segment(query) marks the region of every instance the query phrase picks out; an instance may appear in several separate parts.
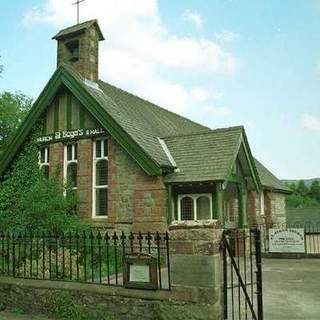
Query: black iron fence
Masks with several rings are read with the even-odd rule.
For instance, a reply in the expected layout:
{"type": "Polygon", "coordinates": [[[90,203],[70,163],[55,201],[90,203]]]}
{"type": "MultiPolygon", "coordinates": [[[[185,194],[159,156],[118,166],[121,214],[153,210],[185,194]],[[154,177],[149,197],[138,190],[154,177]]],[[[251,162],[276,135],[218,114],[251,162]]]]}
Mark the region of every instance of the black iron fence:
{"type": "Polygon", "coordinates": [[[244,319],[263,320],[262,278],[261,257],[261,239],[260,230],[256,229],[246,230],[232,229],[224,231],[222,241],[223,264],[224,296],[224,319],[244,319]]]}
{"type": "Polygon", "coordinates": [[[295,221],[291,223],[280,223],[266,224],[258,225],[257,228],[261,231],[262,239],[262,249],[264,253],[269,253],[269,239],[270,229],[278,229],[282,230],[293,229],[297,229],[296,228],[304,230],[305,250],[305,254],[312,255],[320,257],[320,223],[318,222],[295,221]]]}
{"type": "Polygon", "coordinates": [[[170,274],[169,241],[168,233],[164,234],[157,233],[153,234],[131,233],[127,235],[114,233],[88,232],[53,235],[54,234],[34,234],[30,232],[16,234],[0,232],[0,276],[9,276],[19,278],[54,280],[94,283],[104,285],[123,286],[123,277],[124,265],[126,256],[138,253],[151,255],[157,262],[157,270],[158,288],[170,290],[170,274]]]}

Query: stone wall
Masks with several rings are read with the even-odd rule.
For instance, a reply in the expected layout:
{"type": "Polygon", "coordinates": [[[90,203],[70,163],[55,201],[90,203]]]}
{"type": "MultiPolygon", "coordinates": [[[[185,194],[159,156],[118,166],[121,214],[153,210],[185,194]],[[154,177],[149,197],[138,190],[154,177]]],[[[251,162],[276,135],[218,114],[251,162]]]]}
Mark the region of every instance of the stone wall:
{"type": "Polygon", "coordinates": [[[8,278],[0,277],[0,308],[9,311],[18,309],[19,311],[30,315],[30,319],[37,314],[43,314],[58,319],[79,320],[83,319],[100,320],[179,320],[185,319],[194,320],[201,320],[218,319],[212,305],[198,301],[201,295],[191,289],[187,289],[183,291],[154,291],[127,289],[120,287],[111,287],[100,285],[53,281],[20,279],[8,278]]]}
{"type": "Polygon", "coordinates": [[[82,283],[42,280],[20,279],[0,277],[0,307],[9,311],[18,308],[27,314],[46,314],[55,318],[74,320],[82,319],[113,320],[127,320],[136,319],[147,320],[151,319],[164,320],[222,320],[222,282],[220,246],[222,230],[219,229],[220,225],[216,220],[204,222],[177,222],[170,226],[170,260],[171,290],[144,290],[128,289],[121,287],[82,283]]]}
{"type": "Polygon", "coordinates": [[[264,224],[264,223],[269,225],[273,223],[286,223],[286,204],[285,200],[287,195],[281,193],[264,190],[263,203],[264,211],[265,212],[261,213],[261,201],[260,194],[254,191],[248,192],[247,212],[249,221],[249,225],[260,224],[264,224]]]}
{"type": "Polygon", "coordinates": [[[239,206],[239,197],[237,185],[235,183],[229,182],[231,183],[228,183],[226,188],[224,191],[224,198],[223,205],[224,215],[223,213],[225,225],[228,228],[234,228],[238,227],[239,223],[239,211],[240,213],[239,206]]]}
{"type": "MultiPolygon", "coordinates": [[[[77,192],[78,200],[78,208],[80,216],[84,218],[98,226],[115,228],[120,231],[149,232],[165,232],[167,229],[167,191],[163,182],[162,177],[151,177],[147,175],[127,153],[124,149],[119,146],[112,138],[108,138],[108,219],[92,219],[92,175],[93,143],[92,139],[81,139],[77,141],[78,145],[78,188],[77,192]]],[[[63,143],[55,143],[50,145],[50,175],[59,168],[59,176],[62,181],[63,175],[63,157],[64,147],[63,143]]]]}
{"type": "MultiPolygon", "coordinates": [[[[164,185],[162,177],[150,177],[141,169],[133,158],[120,146],[111,138],[108,138],[108,145],[108,219],[92,219],[92,155],[93,143],[92,139],[81,139],[77,141],[78,145],[78,189],[77,193],[79,200],[78,207],[80,215],[95,225],[101,227],[115,228],[120,231],[149,232],[163,232],[167,230],[167,191],[164,185]]],[[[82,125],[86,128],[95,128],[99,127],[99,123],[86,111],[75,97],[72,97],[70,106],[66,106],[68,99],[68,94],[71,94],[66,90],[61,90],[57,96],[58,104],[52,103],[47,109],[46,133],[53,133],[54,129],[54,109],[59,103],[59,115],[58,130],[67,130],[66,119],[67,107],[72,108],[71,125],[70,130],[79,129],[81,124],[80,117],[81,113],[83,118],[82,125]]],[[[60,169],[59,176],[62,181],[63,177],[63,162],[64,143],[54,143],[50,145],[50,174],[52,175],[56,168],[60,169]]]]}
{"type": "Polygon", "coordinates": [[[50,177],[56,176],[56,174],[61,181],[63,178],[63,168],[64,156],[63,158],[64,147],[62,143],[54,143],[56,144],[51,144],[49,147],[50,160],[49,173],[50,177]]]}
{"type": "Polygon", "coordinates": [[[92,215],[92,160],[93,156],[92,151],[92,139],[83,139],[78,141],[78,165],[77,198],[78,202],[77,204],[78,212],[80,216],[86,219],[91,219],[92,215]]]}
{"type": "Polygon", "coordinates": [[[113,139],[109,139],[109,205],[110,222],[116,225],[116,229],[127,230],[132,227],[133,232],[146,232],[148,231],[153,232],[157,231],[162,232],[166,231],[167,227],[166,218],[167,211],[166,202],[167,195],[165,187],[161,177],[149,177],[126,152],[113,139]]]}
{"type": "Polygon", "coordinates": [[[94,81],[98,81],[99,48],[99,44],[98,35],[95,27],[94,26],[79,35],[71,37],[70,36],[64,39],[58,40],[57,59],[57,67],[63,63],[67,63],[77,70],[81,75],[87,79],[94,81]],[[74,40],[79,40],[79,61],[70,62],[70,54],[66,46],[67,42],[73,41],[74,40]]]}
{"type": "Polygon", "coordinates": [[[183,292],[188,288],[192,288],[200,294],[202,301],[212,306],[214,312],[207,319],[222,319],[222,274],[221,270],[222,264],[220,250],[220,246],[222,234],[219,223],[216,219],[215,221],[205,222],[176,222],[169,227],[170,241],[170,248],[171,282],[172,286],[175,290],[183,292]]]}
{"type": "Polygon", "coordinates": [[[274,223],[285,223],[286,221],[286,207],[285,198],[286,198],[285,194],[277,193],[273,193],[272,202],[272,218],[274,223]]]}
{"type": "Polygon", "coordinates": [[[255,191],[249,191],[247,195],[247,213],[248,225],[251,226],[252,226],[258,223],[261,223],[261,219],[260,214],[261,214],[260,209],[260,199],[259,194],[255,191]]]}

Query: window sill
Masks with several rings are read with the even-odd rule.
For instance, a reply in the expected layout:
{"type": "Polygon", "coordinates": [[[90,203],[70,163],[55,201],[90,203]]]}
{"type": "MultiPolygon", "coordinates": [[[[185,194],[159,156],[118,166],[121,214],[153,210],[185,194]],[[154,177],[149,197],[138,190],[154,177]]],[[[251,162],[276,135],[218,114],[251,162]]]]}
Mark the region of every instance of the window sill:
{"type": "Polygon", "coordinates": [[[96,216],[91,218],[93,219],[91,220],[96,221],[107,220],[108,218],[108,216],[96,216]]]}
{"type": "Polygon", "coordinates": [[[181,221],[175,220],[171,222],[170,227],[196,227],[194,228],[201,227],[211,227],[218,228],[220,225],[220,221],[219,221],[216,219],[210,219],[208,220],[183,220],[181,221]]]}

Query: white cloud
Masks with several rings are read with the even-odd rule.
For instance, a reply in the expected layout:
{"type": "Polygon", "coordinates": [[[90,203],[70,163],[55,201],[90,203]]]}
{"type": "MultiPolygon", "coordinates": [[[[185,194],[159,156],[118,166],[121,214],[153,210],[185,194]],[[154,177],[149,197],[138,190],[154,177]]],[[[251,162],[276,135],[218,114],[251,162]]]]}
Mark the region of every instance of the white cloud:
{"type": "Polygon", "coordinates": [[[216,39],[221,42],[228,43],[234,42],[236,40],[240,37],[240,35],[231,31],[227,30],[225,30],[221,32],[218,32],[214,34],[216,39]]]}
{"type": "Polygon", "coordinates": [[[202,16],[198,13],[194,11],[187,9],[187,10],[183,12],[182,17],[185,21],[191,22],[197,29],[202,29],[203,25],[203,20],[202,16]]]}
{"type": "Polygon", "coordinates": [[[320,131],[320,118],[317,117],[309,114],[304,114],[306,115],[303,115],[301,123],[303,128],[312,131],[320,131]]]}
{"type": "MultiPolygon", "coordinates": [[[[200,36],[177,36],[167,29],[160,17],[158,5],[158,0],[110,0],[106,1],[96,0],[92,0],[82,3],[80,11],[81,21],[97,18],[107,41],[101,42],[100,57],[100,74],[101,78],[137,94],[174,111],[186,114],[191,109],[200,108],[209,104],[221,94],[216,92],[209,82],[207,86],[200,86],[196,83],[189,81],[186,75],[183,81],[171,80],[171,74],[180,72],[196,74],[200,80],[202,76],[207,77],[216,73],[232,74],[237,70],[238,62],[236,58],[232,53],[228,52],[218,43],[208,38],[200,36]]],[[[44,0],[44,5],[31,8],[24,14],[24,24],[31,27],[35,24],[49,24],[54,26],[56,30],[74,24],[76,17],[76,9],[69,1],[61,0],[44,0]]],[[[201,19],[196,23],[200,24],[201,19]]]]}

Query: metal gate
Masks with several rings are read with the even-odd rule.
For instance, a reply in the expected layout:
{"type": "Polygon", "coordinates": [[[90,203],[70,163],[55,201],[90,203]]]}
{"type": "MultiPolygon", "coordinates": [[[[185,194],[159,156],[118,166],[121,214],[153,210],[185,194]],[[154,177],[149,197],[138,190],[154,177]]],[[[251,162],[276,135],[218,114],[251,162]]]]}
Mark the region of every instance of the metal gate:
{"type": "Polygon", "coordinates": [[[224,231],[222,239],[223,267],[224,301],[224,319],[228,319],[263,320],[262,276],[261,257],[261,235],[258,229],[245,230],[233,229],[224,231]]]}

